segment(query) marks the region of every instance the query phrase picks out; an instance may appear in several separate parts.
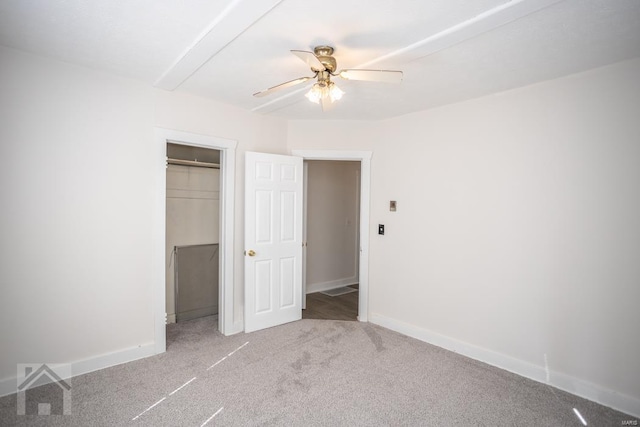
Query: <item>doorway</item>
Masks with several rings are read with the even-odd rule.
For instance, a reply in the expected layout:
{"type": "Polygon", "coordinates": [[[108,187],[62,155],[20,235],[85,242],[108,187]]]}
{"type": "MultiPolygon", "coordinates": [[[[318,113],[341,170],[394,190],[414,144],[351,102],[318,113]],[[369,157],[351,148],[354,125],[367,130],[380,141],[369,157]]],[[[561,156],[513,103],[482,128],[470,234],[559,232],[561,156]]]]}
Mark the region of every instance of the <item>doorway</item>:
{"type": "Polygon", "coordinates": [[[303,301],[303,318],[335,320],[358,320],[359,266],[360,161],[306,160],[304,164],[305,170],[305,273],[305,285],[306,305],[303,301]]]}
{"type": "Polygon", "coordinates": [[[368,269],[371,151],[321,151],[293,150],[292,156],[278,155],[254,152],[245,152],[245,207],[244,211],[245,237],[244,265],[245,269],[244,296],[245,333],[301,319],[305,283],[298,285],[305,278],[302,253],[304,246],[302,205],[303,189],[302,173],[304,160],[360,161],[360,242],[358,262],[359,287],[358,296],[358,321],[368,322],[368,269]],[[284,209],[273,210],[272,206],[279,206],[284,209]]]}
{"type": "Polygon", "coordinates": [[[219,280],[218,274],[219,266],[220,170],[220,150],[171,143],[167,143],[166,240],[167,271],[166,278],[166,303],[167,323],[174,323],[218,314],[219,280]]]}
{"type": "Polygon", "coordinates": [[[242,322],[234,322],[234,200],[235,176],[235,153],[237,141],[161,128],[154,128],[155,138],[156,186],[157,190],[153,221],[154,239],[153,269],[154,273],[153,289],[154,337],[155,345],[154,352],[158,354],[166,351],[166,232],[166,193],[167,143],[220,150],[220,178],[219,259],[218,330],[226,336],[242,331],[242,322]]]}
{"type": "MultiPolygon", "coordinates": [[[[358,277],[358,320],[364,322],[368,321],[369,269],[368,250],[369,252],[369,233],[371,165],[372,151],[305,150],[293,150],[292,155],[301,157],[305,160],[344,161],[360,162],[359,200],[359,224],[358,228],[359,238],[358,277]]],[[[306,283],[303,286],[303,294],[305,293],[306,283]]],[[[307,275],[303,273],[303,279],[307,275]]]]}

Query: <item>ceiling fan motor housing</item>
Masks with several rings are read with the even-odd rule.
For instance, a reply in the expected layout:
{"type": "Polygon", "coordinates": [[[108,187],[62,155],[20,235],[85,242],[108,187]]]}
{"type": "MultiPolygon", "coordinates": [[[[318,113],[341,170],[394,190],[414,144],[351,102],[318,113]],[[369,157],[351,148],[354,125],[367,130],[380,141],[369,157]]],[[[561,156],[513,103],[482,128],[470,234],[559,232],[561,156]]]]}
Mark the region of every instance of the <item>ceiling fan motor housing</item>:
{"type": "Polygon", "coordinates": [[[332,73],[337,69],[337,64],[335,59],[332,55],[334,50],[331,46],[318,46],[314,48],[314,53],[318,59],[329,72],[332,73]]]}
{"type": "Polygon", "coordinates": [[[318,73],[317,78],[317,84],[321,87],[329,86],[328,85],[330,81],[330,72],[327,70],[318,73]]]}

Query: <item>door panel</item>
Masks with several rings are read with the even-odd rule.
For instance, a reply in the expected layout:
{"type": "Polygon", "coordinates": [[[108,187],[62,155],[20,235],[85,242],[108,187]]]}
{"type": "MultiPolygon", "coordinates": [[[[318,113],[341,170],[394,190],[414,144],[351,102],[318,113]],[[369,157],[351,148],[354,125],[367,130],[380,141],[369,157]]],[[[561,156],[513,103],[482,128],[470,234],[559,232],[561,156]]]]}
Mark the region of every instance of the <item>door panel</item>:
{"type": "Polygon", "coordinates": [[[273,221],[272,214],[272,199],[273,195],[271,191],[259,190],[255,192],[255,211],[261,213],[255,217],[256,229],[256,243],[263,244],[272,243],[272,225],[273,221]]]}
{"type": "Polygon", "coordinates": [[[297,283],[295,279],[295,258],[284,258],[280,260],[280,299],[281,307],[284,308],[292,307],[294,305],[295,287],[297,283]]]}
{"type": "Polygon", "coordinates": [[[255,267],[254,287],[255,291],[255,313],[262,313],[271,311],[271,291],[272,285],[271,281],[272,279],[271,268],[272,260],[265,260],[261,261],[257,261],[255,267]]]}
{"type": "Polygon", "coordinates": [[[302,159],[298,157],[246,152],[245,191],[245,331],[249,332],[301,319],[302,279],[302,231],[303,169],[302,159]]]}

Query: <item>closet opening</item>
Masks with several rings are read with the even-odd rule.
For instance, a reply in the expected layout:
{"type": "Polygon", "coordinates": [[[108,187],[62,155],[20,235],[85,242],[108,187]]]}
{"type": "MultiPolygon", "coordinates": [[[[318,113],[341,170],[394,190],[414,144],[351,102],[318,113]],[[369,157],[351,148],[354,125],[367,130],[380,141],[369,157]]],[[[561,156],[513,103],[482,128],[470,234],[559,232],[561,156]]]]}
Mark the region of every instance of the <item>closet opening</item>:
{"type": "Polygon", "coordinates": [[[219,310],[220,294],[220,150],[179,144],[168,142],[166,146],[167,159],[166,176],[166,228],[165,232],[166,272],[166,316],[167,324],[178,323],[211,316],[207,321],[216,323],[219,310]]]}

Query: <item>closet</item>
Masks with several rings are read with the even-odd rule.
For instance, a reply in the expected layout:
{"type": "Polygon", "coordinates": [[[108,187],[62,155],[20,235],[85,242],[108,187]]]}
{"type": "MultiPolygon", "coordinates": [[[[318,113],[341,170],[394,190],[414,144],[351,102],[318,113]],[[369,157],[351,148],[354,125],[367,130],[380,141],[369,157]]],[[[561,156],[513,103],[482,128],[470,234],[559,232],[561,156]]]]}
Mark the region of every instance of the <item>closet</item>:
{"type": "Polygon", "coordinates": [[[219,231],[220,189],[219,151],[197,147],[167,143],[166,202],[166,310],[168,323],[179,322],[218,313],[219,231]]]}

